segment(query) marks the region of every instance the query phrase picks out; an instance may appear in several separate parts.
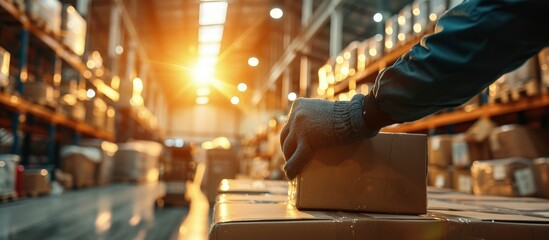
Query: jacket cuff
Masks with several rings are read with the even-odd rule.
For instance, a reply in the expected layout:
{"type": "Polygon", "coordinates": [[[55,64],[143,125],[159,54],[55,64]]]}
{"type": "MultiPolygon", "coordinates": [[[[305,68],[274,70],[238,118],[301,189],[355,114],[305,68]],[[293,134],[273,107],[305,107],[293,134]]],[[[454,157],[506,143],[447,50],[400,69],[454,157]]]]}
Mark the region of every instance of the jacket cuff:
{"type": "Polygon", "coordinates": [[[364,109],[363,120],[366,128],[369,129],[378,131],[382,128],[386,126],[394,124],[399,122],[394,120],[386,113],[380,108],[376,101],[373,93],[371,93],[364,97],[364,109]]]}
{"type": "Polygon", "coordinates": [[[356,94],[350,101],[336,101],[334,105],[334,124],[335,134],[339,142],[343,143],[347,143],[355,141],[362,138],[375,136],[377,132],[368,131],[364,126],[363,114],[364,95],[360,94],[356,94]]]}

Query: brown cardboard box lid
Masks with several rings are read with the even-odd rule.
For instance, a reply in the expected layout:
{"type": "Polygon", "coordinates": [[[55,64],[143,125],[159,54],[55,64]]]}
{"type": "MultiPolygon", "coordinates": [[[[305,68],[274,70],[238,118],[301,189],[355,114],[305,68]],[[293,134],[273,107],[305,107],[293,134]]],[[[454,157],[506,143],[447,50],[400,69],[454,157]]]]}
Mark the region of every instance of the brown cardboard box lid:
{"type": "Polygon", "coordinates": [[[213,224],[228,222],[238,222],[261,221],[280,221],[287,220],[285,221],[300,220],[330,220],[334,218],[322,212],[316,211],[300,211],[291,204],[286,203],[272,204],[255,204],[231,202],[233,203],[218,203],[215,207],[215,215],[213,220],[213,224]]]}
{"type": "Polygon", "coordinates": [[[220,203],[237,202],[260,203],[284,203],[288,202],[288,196],[286,195],[261,194],[260,194],[219,194],[216,201],[220,203]]]}
{"type": "Polygon", "coordinates": [[[532,223],[536,222],[545,223],[549,223],[549,218],[536,217],[532,216],[520,215],[501,213],[493,213],[474,211],[455,211],[437,210],[428,211],[434,216],[440,214],[449,216],[453,216],[461,218],[465,218],[464,221],[468,219],[475,220],[487,221],[504,222],[527,222],[532,223]]]}

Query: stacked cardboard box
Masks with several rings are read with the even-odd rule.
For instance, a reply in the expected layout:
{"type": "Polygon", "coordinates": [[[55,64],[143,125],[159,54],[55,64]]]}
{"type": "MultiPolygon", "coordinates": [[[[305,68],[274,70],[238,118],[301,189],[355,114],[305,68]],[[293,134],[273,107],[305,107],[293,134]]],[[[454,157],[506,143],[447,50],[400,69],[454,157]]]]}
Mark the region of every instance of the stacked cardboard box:
{"type": "Polygon", "coordinates": [[[398,45],[400,46],[404,45],[413,39],[413,20],[412,7],[411,5],[407,5],[401,9],[399,13],[397,21],[398,23],[398,36],[397,34],[398,41],[398,45]]]}
{"type": "Polygon", "coordinates": [[[77,12],[75,8],[68,4],[64,4],[62,11],[62,23],[61,27],[63,31],[62,38],[62,42],[70,49],[75,53],[81,56],[85,50],[86,30],[87,24],[85,19],[77,12]]]}
{"type": "Polygon", "coordinates": [[[531,160],[522,158],[508,158],[510,159],[505,159],[485,161],[476,161],[473,165],[471,169],[473,188],[474,194],[509,196],[532,196],[536,194],[538,189],[531,160]]]}
{"type": "Polygon", "coordinates": [[[101,99],[97,97],[95,97],[92,99],[84,102],[85,107],[86,111],[85,120],[90,125],[98,127],[103,128],[105,127],[105,123],[107,110],[107,106],[104,100],[101,99]]]}
{"type": "Polygon", "coordinates": [[[112,183],[113,174],[114,156],[118,149],[118,145],[114,143],[109,142],[98,139],[83,139],[80,143],[81,146],[86,147],[91,147],[96,149],[100,152],[101,156],[100,160],[98,162],[96,178],[96,184],[101,186],[102,185],[106,185],[112,183]]]}
{"type": "Polygon", "coordinates": [[[61,157],[62,165],[61,170],[66,173],[72,176],[75,187],[80,188],[87,187],[91,187],[96,185],[96,179],[98,164],[101,159],[101,154],[98,149],[86,147],[72,146],[65,146],[61,151],[61,157]]]}
{"type": "Polygon", "coordinates": [[[30,18],[32,20],[39,26],[43,28],[47,32],[49,32],[55,35],[60,35],[61,25],[61,20],[62,4],[57,0],[25,0],[26,11],[30,18]]]}
{"type": "Polygon", "coordinates": [[[437,135],[429,138],[429,155],[428,160],[429,164],[428,173],[428,186],[434,186],[440,188],[453,188],[452,179],[453,181],[452,174],[453,169],[452,166],[453,135],[437,135]]]}
{"type": "Polygon", "coordinates": [[[541,82],[542,92],[546,93],[549,89],[549,48],[546,48],[540,52],[538,58],[539,58],[540,76],[541,82]]]}
{"type": "Polygon", "coordinates": [[[425,0],[417,0],[412,3],[413,24],[413,31],[416,36],[422,36],[425,32],[427,29],[429,21],[429,1],[425,0]]]}
{"type": "Polygon", "coordinates": [[[549,199],[549,158],[539,158],[534,161],[534,166],[537,183],[539,191],[538,193],[540,197],[547,198],[549,199]]]}
{"type": "Polygon", "coordinates": [[[493,130],[490,137],[490,145],[493,158],[496,159],[514,157],[523,157],[532,159],[541,157],[548,156],[549,150],[539,133],[543,134],[542,130],[537,132],[524,126],[514,124],[512,125],[507,125],[501,126],[493,130]]]}
{"type": "Polygon", "coordinates": [[[55,106],[54,91],[51,85],[45,82],[41,81],[31,81],[33,82],[28,82],[24,84],[23,95],[25,98],[32,102],[47,106],[55,106]]]}
{"type": "Polygon", "coordinates": [[[22,190],[21,192],[23,196],[36,196],[50,193],[51,188],[49,171],[45,169],[29,169],[23,171],[22,178],[22,190]]]}
{"type": "Polygon", "coordinates": [[[385,44],[384,42],[385,49],[385,53],[391,52],[393,50],[397,47],[398,39],[398,15],[395,15],[385,21],[385,44]]]}
{"type": "Polygon", "coordinates": [[[209,235],[209,240],[256,239],[366,239],[521,239],[545,239],[549,233],[549,218],[543,217],[540,213],[549,209],[549,202],[539,199],[519,199],[496,197],[480,197],[464,194],[457,194],[446,192],[429,193],[429,204],[427,214],[419,215],[405,215],[347,212],[305,211],[300,210],[280,199],[264,196],[220,196],[219,200],[214,209],[213,222],[209,235]]]}

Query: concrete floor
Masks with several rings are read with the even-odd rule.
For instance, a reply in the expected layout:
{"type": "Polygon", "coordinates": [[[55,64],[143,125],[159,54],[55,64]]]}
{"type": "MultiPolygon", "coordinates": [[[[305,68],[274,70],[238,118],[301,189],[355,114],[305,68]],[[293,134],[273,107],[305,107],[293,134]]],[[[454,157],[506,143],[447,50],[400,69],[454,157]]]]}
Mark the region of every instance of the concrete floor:
{"type": "MultiPolygon", "coordinates": [[[[138,185],[128,184],[116,184],[113,185],[69,192],[56,196],[52,195],[41,197],[24,199],[0,205],[0,239],[154,239],[184,239],[180,229],[187,228],[184,224],[189,213],[189,209],[184,207],[176,208],[157,208],[154,203],[157,198],[165,192],[165,186],[161,184],[138,185]]],[[[200,238],[205,239],[206,235],[202,234],[200,238]]]]}

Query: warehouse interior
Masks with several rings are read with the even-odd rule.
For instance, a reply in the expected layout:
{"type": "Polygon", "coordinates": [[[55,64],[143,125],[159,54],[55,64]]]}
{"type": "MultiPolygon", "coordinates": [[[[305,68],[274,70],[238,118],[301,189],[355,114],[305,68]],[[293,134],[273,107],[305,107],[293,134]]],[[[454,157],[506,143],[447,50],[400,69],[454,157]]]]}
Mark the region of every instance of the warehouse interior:
{"type": "Polygon", "coordinates": [[[296,179],[287,179],[284,169],[285,160],[280,135],[296,100],[308,98],[345,102],[360,94],[369,95],[380,75],[426,37],[443,30],[436,28],[438,19],[465,3],[461,0],[41,0],[0,0],[0,239],[306,239],[483,239],[546,239],[549,234],[549,48],[545,48],[517,68],[505,74],[461,106],[452,107],[413,122],[399,123],[384,127],[376,137],[345,145],[319,148],[296,179]]]}

